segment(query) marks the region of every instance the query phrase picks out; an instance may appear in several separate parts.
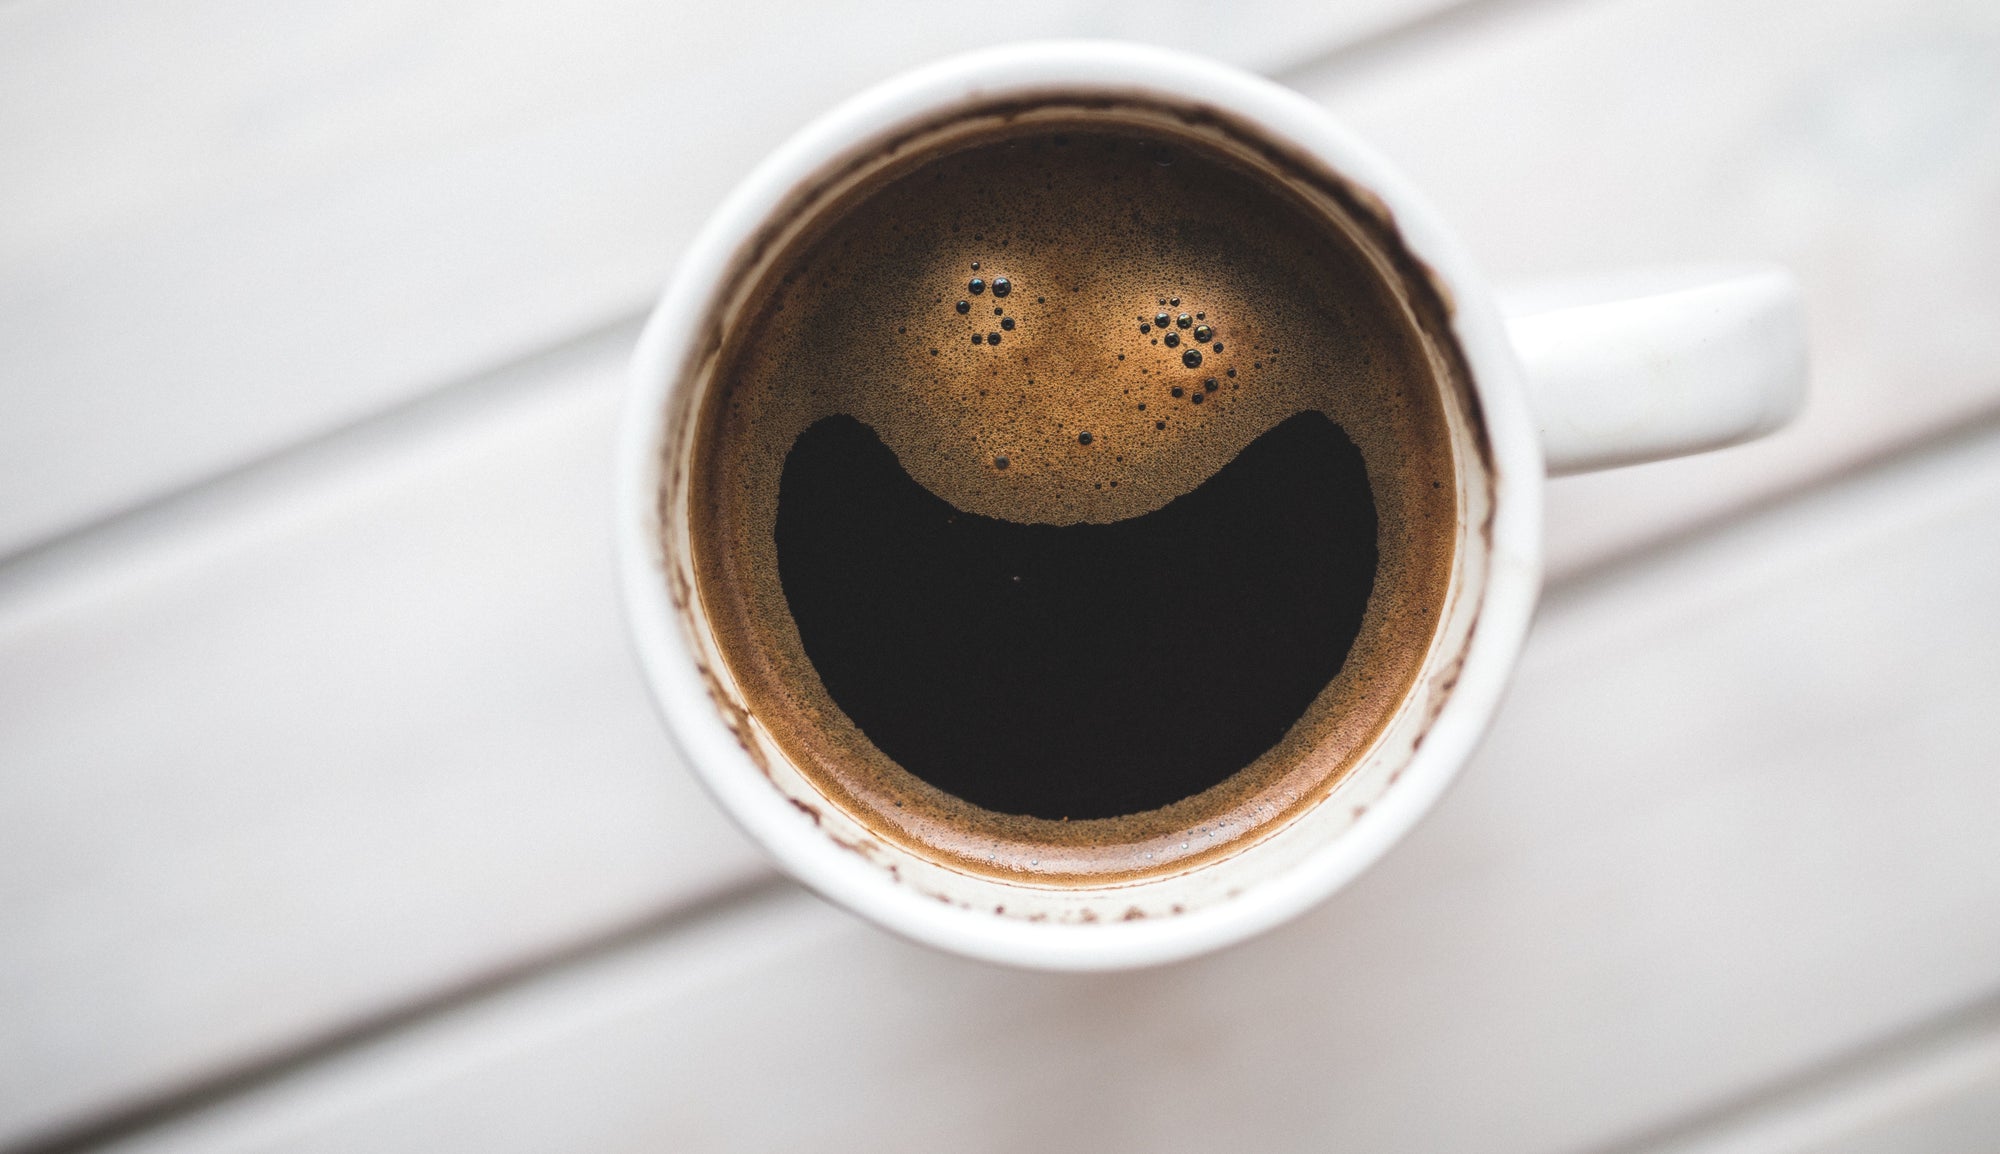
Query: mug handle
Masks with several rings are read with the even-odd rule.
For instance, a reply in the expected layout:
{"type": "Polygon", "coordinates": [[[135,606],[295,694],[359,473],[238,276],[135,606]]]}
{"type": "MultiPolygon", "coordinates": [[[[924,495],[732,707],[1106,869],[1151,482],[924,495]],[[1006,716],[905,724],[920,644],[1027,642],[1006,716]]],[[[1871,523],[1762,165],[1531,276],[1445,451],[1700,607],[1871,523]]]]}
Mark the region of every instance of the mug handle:
{"type": "Polygon", "coordinates": [[[1806,336],[1798,283],[1789,270],[1769,265],[1656,268],[1513,287],[1500,293],[1500,302],[1541,436],[1550,476],[1645,462],[1737,444],[1777,430],[1800,412],[1806,393],[1806,336]]]}

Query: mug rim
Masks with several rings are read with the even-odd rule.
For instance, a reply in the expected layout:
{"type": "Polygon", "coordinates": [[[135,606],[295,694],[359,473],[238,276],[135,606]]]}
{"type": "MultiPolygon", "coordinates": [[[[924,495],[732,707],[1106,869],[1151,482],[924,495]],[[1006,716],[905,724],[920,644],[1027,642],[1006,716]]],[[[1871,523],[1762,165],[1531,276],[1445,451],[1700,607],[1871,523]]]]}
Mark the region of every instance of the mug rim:
{"type": "Polygon", "coordinates": [[[789,874],[824,896],[918,942],[994,961],[1049,969],[1111,969],[1176,960],[1242,940],[1304,912],[1372,864],[1422,817],[1455,777],[1491,718],[1524,638],[1540,583],[1541,450],[1493,294],[1436,213],[1388,162],[1306,97],[1235,68],[1173,50],[1117,42],[1046,41],[1015,44],[950,57],[875,86],[816,118],[758,165],[718,208],[687,250],[645,328],[634,356],[617,458],[617,561],[631,636],[671,741],[720,806],[789,874]],[[669,409],[700,353],[693,326],[674,321],[707,314],[744,247],[813,175],[885,132],[965,105],[1053,93],[1069,96],[1122,96],[1212,104],[1265,138],[1306,155],[1381,201],[1404,249],[1424,263],[1449,299],[1448,323],[1478,402],[1490,455],[1492,505],[1487,576],[1477,592],[1477,628],[1466,641],[1457,681],[1395,785],[1349,828],[1300,862],[1226,900],[1171,918],[1074,924],[1003,919],[937,900],[902,885],[833,840],[773,785],[727,723],[673,605],[658,510],[669,409]]]}

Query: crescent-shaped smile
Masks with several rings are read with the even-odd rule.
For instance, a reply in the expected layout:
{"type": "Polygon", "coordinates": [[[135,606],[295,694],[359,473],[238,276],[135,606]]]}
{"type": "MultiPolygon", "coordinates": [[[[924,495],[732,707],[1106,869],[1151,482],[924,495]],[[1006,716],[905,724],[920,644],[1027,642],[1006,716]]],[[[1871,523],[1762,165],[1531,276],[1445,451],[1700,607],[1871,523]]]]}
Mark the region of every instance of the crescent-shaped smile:
{"type": "Polygon", "coordinates": [[[800,435],[783,466],[775,531],[780,582],[807,655],[833,700],[882,752],[920,779],[967,802],[1001,813],[1076,819],[1112,817],[1159,808],[1217,785],[1277,745],[1339,671],[1361,625],[1377,569],[1377,517],[1361,455],[1337,424],[1309,410],[1272,427],[1201,485],[1157,510],[1113,524],[1027,525],[962,512],[915,482],[872,430],[849,416],[824,418],[800,435]]]}

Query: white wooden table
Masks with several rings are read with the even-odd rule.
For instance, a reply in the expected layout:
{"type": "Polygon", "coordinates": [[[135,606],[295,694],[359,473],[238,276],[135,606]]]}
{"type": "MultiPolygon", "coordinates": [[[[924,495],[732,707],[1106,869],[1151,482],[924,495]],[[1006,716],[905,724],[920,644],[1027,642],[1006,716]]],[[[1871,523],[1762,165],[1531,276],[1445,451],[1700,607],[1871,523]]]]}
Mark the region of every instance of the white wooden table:
{"type": "Polygon", "coordinates": [[[1937,1151],[2000,1149],[2000,11],[1990,0],[1447,0],[943,6],[519,5],[18,0],[0,9],[0,1151],[1054,1150],[1937,1151]],[[1039,35],[1125,35],[1209,52],[1296,85],[1372,138],[1432,194],[1496,278],[1664,260],[1774,258],[1800,270],[1811,307],[1816,394],[1803,422],[1767,444],[1554,484],[1548,509],[1554,581],[1511,697],[1482,753],[1432,819],[1360,882],[1295,925],[1215,958],[1130,976],[1060,977],[992,969],[907,946],[780,883],[674,762],[623,642],[608,560],[608,451],[626,351],[679,246],[750,163],[833,99],[944,51],[1039,35]]]}

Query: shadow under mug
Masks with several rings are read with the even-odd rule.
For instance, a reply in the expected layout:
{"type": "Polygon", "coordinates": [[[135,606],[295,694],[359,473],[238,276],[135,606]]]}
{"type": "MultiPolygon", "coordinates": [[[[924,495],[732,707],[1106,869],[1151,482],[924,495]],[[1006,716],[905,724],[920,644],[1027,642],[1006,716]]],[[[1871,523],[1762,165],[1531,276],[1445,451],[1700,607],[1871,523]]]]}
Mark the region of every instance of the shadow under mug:
{"type": "Polygon", "coordinates": [[[1490,291],[1439,217],[1385,160],[1307,100],[1266,80],[1189,55],[1116,43],[1062,42],[1010,46],[951,59],[892,80],[827,113],[771,155],[721,206],[686,255],[639,344],[619,449],[616,535],[630,627],[656,702],[680,751],[720,804],[791,875],[827,897],[918,941],[987,960],[1057,969],[1109,969],[1165,962],[1225,946],[1285,921],[1340,888],[1400,839],[1433,804],[1471,752],[1493,713],[1522,643],[1540,586],[1542,478],[1722,447],[1779,428],[1803,403],[1806,358],[1797,289],[1785,271],[1768,267],[1660,269],[1540,286],[1500,296],[1490,291]],[[1460,486],[1455,565],[1431,646],[1410,689],[1373,742],[1323,793],[1241,838],[1228,853],[1141,880],[1057,884],[971,873],[879,833],[820,793],[765,730],[730,675],[697,595],[688,535],[688,469],[697,408],[715,380],[718,344],[740,288],[824,187],[925,125],[998,107],[1031,107],[1040,102],[1134,106],[1202,118],[1278,156],[1369,227],[1448,383],[1442,390],[1460,486]]]}

